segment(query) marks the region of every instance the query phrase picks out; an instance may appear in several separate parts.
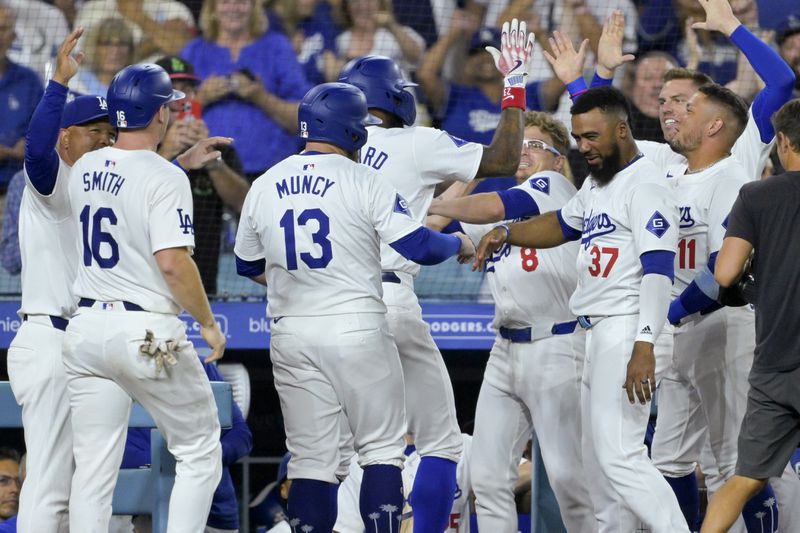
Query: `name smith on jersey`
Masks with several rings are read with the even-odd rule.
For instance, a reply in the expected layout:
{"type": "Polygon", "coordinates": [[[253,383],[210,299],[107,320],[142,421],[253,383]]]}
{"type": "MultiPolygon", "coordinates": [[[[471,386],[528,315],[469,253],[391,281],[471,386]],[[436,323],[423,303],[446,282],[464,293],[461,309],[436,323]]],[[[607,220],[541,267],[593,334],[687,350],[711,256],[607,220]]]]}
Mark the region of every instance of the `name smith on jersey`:
{"type": "Polygon", "coordinates": [[[106,170],[97,170],[90,172],[84,172],[82,178],[84,187],[83,188],[84,192],[96,190],[104,191],[117,196],[125,180],[125,178],[119,174],[106,170]]]}

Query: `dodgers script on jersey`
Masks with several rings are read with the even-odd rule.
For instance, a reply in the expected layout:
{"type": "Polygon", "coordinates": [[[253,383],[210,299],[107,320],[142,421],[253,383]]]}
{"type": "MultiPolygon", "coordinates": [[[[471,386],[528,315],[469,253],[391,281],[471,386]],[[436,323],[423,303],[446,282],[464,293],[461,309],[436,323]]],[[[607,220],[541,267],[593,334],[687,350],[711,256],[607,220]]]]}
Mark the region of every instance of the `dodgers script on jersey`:
{"type": "MultiPolygon", "coordinates": [[[[763,142],[756,122],[752,114],[752,107],[748,112],[748,121],[744,130],[735,143],[731,150],[732,155],[742,166],[745,170],[748,181],[759,181],[774,143],[774,138],[768,143],[763,142]]],[[[661,169],[666,171],[671,166],[686,164],[685,157],[673,151],[668,144],[650,141],[637,141],[637,146],[647,159],[654,163],[661,169]]]]}
{"type": "Polygon", "coordinates": [[[19,240],[22,263],[21,281],[22,295],[22,304],[19,312],[20,316],[42,314],[70,318],[77,304],[72,292],[78,262],[78,251],[74,243],[80,238],[72,220],[68,191],[70,167],[59,158],[58,173],[53,191],[48,195],[41,195],[31,183],[26,171],[24,175],[26,183],[23,193],[19,219],[19,240]],[[47,220],[47,225],[43,226],[41,220],[47,220]]]}
{"type": "Polygon", "coordinates": [[[673,176],[667,180],[672,186],[680,210],[678,251],[675,260],[675,281],[672,288],[673,296],[678,296],[707,264],[710,254],[719,251],[727,228],[728,215],[742,185],[750,181],[746,170],[737,160],[730,156],[704,170],[693,174],[686,174],[687,166],[683,164],[669,167],[667,174],[673,176]]]}
{"type": "Polygon", "coordinates": [[[253,183],[244,205],[236,239],[235,254],[242,259],[250,262],[265,259],[268,297],[268,315],[272,317],[295,316],[317,316],[361,312],[386,312],[382,299],[379,242],[392,243],[422,226],[410,216],[398,193],[374,171],[337,154],[306,153],[290,157],[273,167],[253,183]]]}
{"type": "Polygon", "coordinates": [[[639,289],[643,272],[640,257],[643,253],[657,250],[676,251],[678,227],[677,205],[656,166],[641,155],[616,174],[612,181],[605,185],[598,184],[591,176],[585,180],[580,190],[560,211],[560,216],[569,227],[581,232],[577,262],[578,280],[577,288],[570,301],[570,309],[575,315],[608,316],[639,314],[639,289]]]}
{"type": "MultiPolygon", "coordinates": [[[[574,319],[569,313],[569,300],[578,282],[574,267],[579,244],[572,242],[559,247],[540,250],[505,244],[487,260],[486,270],[495,305],[494,327],[505,327],[518,328],[531,326],[533,321],[543,321],[559,322],[574,319]]],[[[523,191],[531,196],[537,204],[541,213],[555,210],[565,205],[577,192],[573,184],[561,174],[551,171],[541,171],[514,188],[523,191]]],[[[463,230],[476,244],[481,237],[497,224],[479,225],[462,223],[463,230]]]]}
{"type": "Polygon", "coordinates": [[[123,150],[107,147],[86,154],[73,165],[69,181],[69,192],[73,218],[82,237],[78,246],[78,269],[73,292],[77,298],[88,298],[103,302],[126,301],[134,303],[151,312],[177,314],[183,310],[174,299],[152,255],[157,251],[169,248],[194,247],[193,210],[191,192],[186,174],[154,152],[145,150],[123,150]]]}
{"type": "MultiPolygon", "coordinates": [[[[483,153],[483,146],[453,137],[443,131],[427,127],[383,128],[375,126],[367,128],[369,133],[367,142],[361,150],[361,162],[374,169],[395,188],[417,222],[423,223],[433,198],[435,188],[439,183],[455,180],[465,182],[471,181],[477,173],[483,153]]],[[[420,266],[404,258],[383,241],[381,245],[381,266],[384,271],[402,271],[415,276],[419,271],[420,266]]]]}

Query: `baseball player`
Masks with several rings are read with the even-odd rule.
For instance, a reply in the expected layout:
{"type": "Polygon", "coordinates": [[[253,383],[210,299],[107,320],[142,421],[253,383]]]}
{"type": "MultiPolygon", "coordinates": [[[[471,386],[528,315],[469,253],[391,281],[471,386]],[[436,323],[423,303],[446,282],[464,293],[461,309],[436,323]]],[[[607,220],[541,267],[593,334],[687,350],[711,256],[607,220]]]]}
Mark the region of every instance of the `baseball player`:
{"type": "Polygon", "coordinates": [[[18,523],[20,531],[67,532],[70,481],[73,473],[72,438],[65,374],[61,359],[64,331],[75,306],[71,288],[78,259],[77,249],[71,245],[77,239],[70,219],[69,202],[66,190],[70,168],[84,153],[111,145],[116,134],[108,122],[105,98],[98,96],[81,96],[66,105],[68,80],[77,72],[78,64],[70,55],[83,30],[76,30],[60,45],[54,74],[31,119],[26,139],[24,172],[26,183],[19,212],[19,231],[22,266],[22,303],[19,314],[23,321],[8,351],[8,371],[14,395],[21,406],[27,454],[27,478],[21,492],[18,523]]]}
{"type": "MultiPolygon", "coordinates": [[[[72,222],[79,238],[74,293],[79,306],[66,331],[63,354],[70,398],[75,466],[70,499],[70,530],[91,533],[108,532],[112,495],[122,457],[132,398],[140,402],[153,418],[177,461],[175,483],[170,500],[167,532],[202,532],[221,473],[220,427],[214,398],[207,377],[178,315],[184,308],[200,325],[200,334],[212,350],[206,362],[222,357],[226,341],[215,320],[190,253],[193,243],[191,191],[184,171],[155,154],[169,121],[169,103],[184,96],[173,89],[168,74],[158,65],[142,64],[124,68],[113,79],[107,95],[109,116],[119,132],[116,144],[87,154],[73,165],[68,186],[72,222]]],[[[209,163],[220,155],[213,145],[230,143],[231,139],[211,138],[178,159],[187,167],[209,163]]]]}
{"type": "MultiPolygon", "coordinates": [[[[462,442],[462,455],[457,467],[456,488],[446,527],[444,531],[448,533],[470,533],[470,495],[472,486],[469,466],[473,439],[469,434],[461,434],[462,442]]],[[[343,481],[339,490],[337,506],[338,510],[337,520],[334,529],[334,533],[362,533],[374,531],[374,524],[370,524],[366,529],[359,513],[359,494],[363,475],[357,461],[351,461],[347,478],[343,481]]],[[[420,464],[420,457],[413,442],[410,442],[405,451],[406,457],[402,473],[404,493],[410,495],[420,464]]],[[[413,530],[414,516],[407,499],[402,509],[402,522],[398,533],[408,533],[413,530]]],[[[515,515],[514,509],[511,515],[515,515]]]]}
{"type": "MultiPolygon", "coordinates": [[[[576,286],[575,261],[578,249],[577,242],[544,250],[506,245],[489,257],[487,271],[496,309],[493,325],[498,335],[491,352],[477,404],[471,470],[480,530],[499,532],[516,532],[515,507],[513,488],[517,475],[517,466],[532,430],[536,430],[549,480],[558,501],[563,521],[568,531],[592,531],[596,526],[591,498],[587,489],[581,454],[580,381],[583,364],[584,336],[581,331],[573,339],[576,323],[569,311],[568,301],[576,286]]],[[[575,187],[562,173],[569,148],[569,135],[564,125],[544,113],[529,112],[525,114],[525,136],[516,177],[519,185],[506,191],[487,193],[446,201],[434,200],[429,212],[468,222],[460,224],[476,243],[492,227],[485,224],[503,221],[507,224],[563,207],[576,193],[575,187]]]]}
{"type": "MultiPolygon", "coordinates": [[[[352,61],[340,75],[340,80],[357,86],[365,93],[370,110],[384,122],[379,126],[369,128],[369,138],[361,153],[361,162],[377,171],[395,187],[406,200],[416,221],[423,222],[438,183],[453,180],[466,183],[477,177],[514,174],[519,161],[519,147],[522,141],[522,112],[525,107],[525,82],[532,53],[533,35],[526,32],[526,24],[515,21],[503,25],[501,51],[488,46],[497,67],[506,76],[500,123],[489,147],[464,141],[438,129],[413,126],[416,110],[414,97],[406,88],[416,85],[403,79],[398,67],[388,57],[368,56],[352,61]]],[[[382,243],[381,254],[383,298],[387,306],[389,327],[400,355],[403,371],[409,432],[413,434],[421,461],[410,500],[414,513],[414,532],[442,531],[446,525],[455,489],[455,473],[461,447],[460,431],[457,423],[451,382],[442,358],[421,315],[421,309],[413,289],[413,283],[419,267],[400,256],[386,243],[382,243]]]]}
{"type": "Polygon", "coordinates": [[[377,122],[367,114],[367,104],[362,92],[350,84],[332,83],[317,86],[306,94],[299,107],[299,132],[306,141],[305,151],[279,163],[255,181],[246,199],[236,239],[237,272],[267,286],[268,314],[272,318],[270,356],[285,423],[287,446],[292,455],[289,467],[290,488],[288,510],[296,528],[330,532],[336,520],[335,497],[340,463],[341,421],[345,417],[364,474],[359,507],[365,524],[376,522],[377,531],[394,531],[403,502],[401,472],[405,427],[403,383],[400,361],[385,319],[386,307],[381,299],[379,242],[387,243],[405,258],[424,264],[438,263],[455,254],[470,255],[475,251],[466,235],[446,236],[427,229],[413,218],[406,200],[372,169],[358,163],[358,152],[367,140],[366,124],[377,122]]]}
{"type": "Polygon", "coordinates": [[[474,269],[482,266],[488,255],[505,244],[544,249],[579,239],[577,288],[570,300],[570,309],[588,328],[581,401],[583,457],[600,531],[633,531],[635,524],[616,524],[623,502],[654,532],[685,532],[689,531],[671,489],[649,460],[643,441],[649,415],[649,402],[662,366],[656,363],[654,347],[666,320],[677,238],[678,211],[670,192],[661,182],[656,168],[639,155],[628,125],[629,106],[624,96],[614,88],[598,88],[587,91],[572,108],[572,135],[592,172],[578,193],[562,208],[525,221],[495,228],[481,239],[474,269]]]}

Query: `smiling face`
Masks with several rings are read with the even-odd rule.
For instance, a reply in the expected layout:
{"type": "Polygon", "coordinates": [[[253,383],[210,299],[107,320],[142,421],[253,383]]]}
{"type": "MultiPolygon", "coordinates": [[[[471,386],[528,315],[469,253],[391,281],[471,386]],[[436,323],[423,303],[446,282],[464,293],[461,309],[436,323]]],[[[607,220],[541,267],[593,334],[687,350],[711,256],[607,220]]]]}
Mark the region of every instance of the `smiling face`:
{"type": "Polygon", "coordinates": [[[645,57],[637,64],[632,95],[633,104],[646,116],[653,118],[657,117],[659,113],[659,98],[663,85],[663,78],[665,73],[670,69],[676,66],[663,56],[645,57]]]}
{"type": "Polygon", "coordinates": [[[683,155],[696,151],[701,146],[704,134],[709,125],[709,121],[714,120],[712,107],[704,94],[697,92],[687,101],[686,109],[680,126],[671,141],[670,145],[674,151],[683,155]]]}
{"type": "Polygon", "coordinates": [[[659,118],[663,134],[666,141],[671,144],[673,139],[680,129],[681,122],[684,120],[686,113],[686,105],[690,98],[697,92],[698,86],[694,81],[687,79],[675,79],[665,82],[659,94],[659,118]]]}
{"type": "Polygon", "coordinates": [[[572,116],[572,136],[576,141],[578,149],[585,159],[593,178],[602,184],[607,184],[622,167],[621,154],[619,143],[621,128],[628,128],[619,117],[612,114],[607,114],[596,108],[588,112],[572,116]]]}
{"type": "Polygon", "coordinates": [[[219,27],[221,32],[232,35],[240,35],[249,31],[249,19],[254,6],[252,0],[217,0],[214,12],[219,23],[219,27]]]}
{"type": "MultiPolygon", "coordinates": [[[[515,175],[516,179],[520,183],[538,171],[549,170],[560,172],[563,168],[564,156],[559,156],[546,149],[537,147],[529,147],[524,143],[522,148],[519,167],[515,175]]],[[[524,131],[524,141],[537,140],[543,141],[552,147],[555,144],[553,138],[536,126],[527,126],[524,131]]]]}

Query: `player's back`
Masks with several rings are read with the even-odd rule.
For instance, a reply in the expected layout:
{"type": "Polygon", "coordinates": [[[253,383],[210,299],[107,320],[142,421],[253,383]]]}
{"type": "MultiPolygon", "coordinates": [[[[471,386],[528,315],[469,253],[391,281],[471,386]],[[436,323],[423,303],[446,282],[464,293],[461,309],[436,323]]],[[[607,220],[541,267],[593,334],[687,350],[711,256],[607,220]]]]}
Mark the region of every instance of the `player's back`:
{"type": "Polygon", "coordinates": [[[79,264],[74,290],[76,297],[104,301],[129,301],[148,311],[177,314],[182,310],[174,300],[153,254],[162,249],[194,246],[191,193],[186,174],[154,152],[145,150],[125,150],[108,147],[84,155],[73,167],[69,187],[73,218],[82,236],[79,246],[79,264]]]}
{"type": "MultiPolygon", "coordinates": [[[[399,193],[417,222],[423,224],[433,198],[436,185],[448,181],[470,182],[477,173],[483,151],[482,145],[463,141],[434,128],[414,126],[403,128],[384,128],[375,126],[368,128],[369,135],[366,143],[360,152],[361,162],[377,171],[381,178],[387,180],[399,193]]],[[[389,271],[398,270],[417,275],[420,266],[402,257],[386,243],[381,243],[381,261],[383,270],[389,271]]]]}
{"type": "Polygon", "coordinates": [[[244,207],[240,224],[247,224],[258,243],[237,242],[236,256],[248,258],[252,255],[247,251],[259,247],[266,260],[265,268],[268,291],[268,314],[273,317],[294,316],[314,316],[362,312],[386,312],[382,301],[379,247],[379,233],[390,243],[420,227],[410,217],[406,208],[400,204],[396,192],[372,170],[341,155],[311,152],[289,157],[272,168],[254,182],[244,207]]]}

